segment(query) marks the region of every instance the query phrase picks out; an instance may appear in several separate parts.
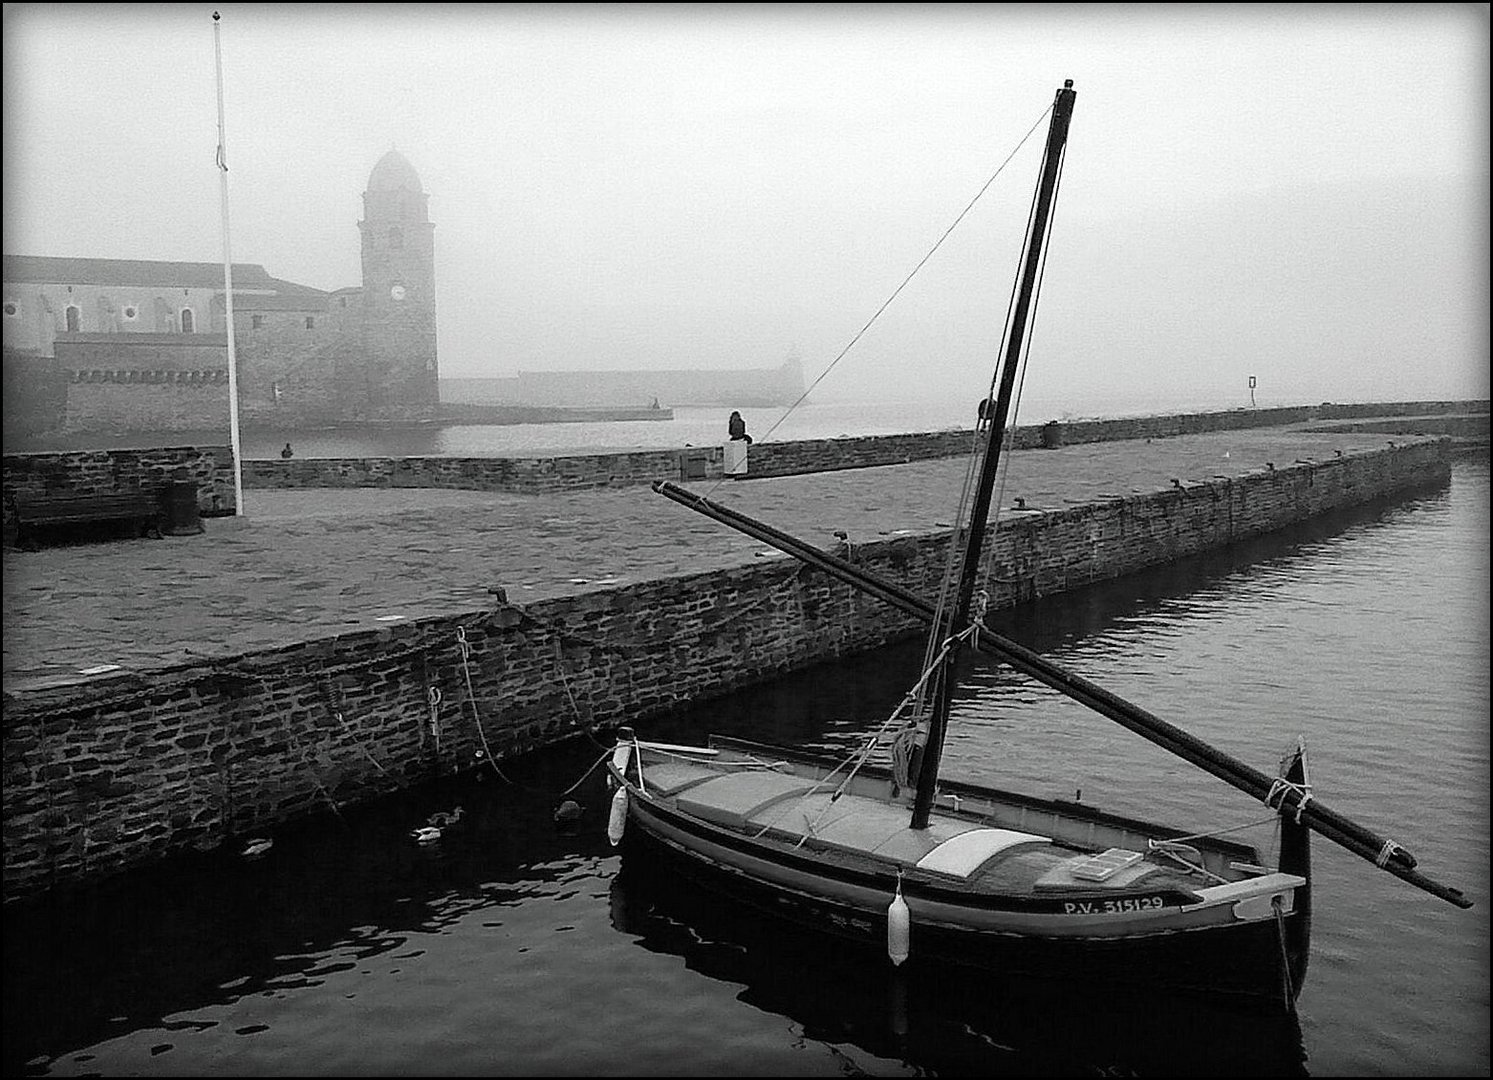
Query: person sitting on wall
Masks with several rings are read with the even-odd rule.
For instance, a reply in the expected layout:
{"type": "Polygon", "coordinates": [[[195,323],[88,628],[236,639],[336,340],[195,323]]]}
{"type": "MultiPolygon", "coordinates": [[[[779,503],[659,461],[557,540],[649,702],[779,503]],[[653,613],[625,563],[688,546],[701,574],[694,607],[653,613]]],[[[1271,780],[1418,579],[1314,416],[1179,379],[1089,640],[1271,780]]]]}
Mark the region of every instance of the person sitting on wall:
{"type": "Polygon", "coordinates": [[[294,453],[290,443],[288,442],[280,452],[280,457],[283,459],[290,459],[294,453]]]}
{"type": "Polygon", "coordinates": [[[739,411],[732,411],[728,421],[728,428],[729,436],[732,441],[744,441],[749,445],[753,442],[752,437],[747,433],[745,422],[739,411]]]}

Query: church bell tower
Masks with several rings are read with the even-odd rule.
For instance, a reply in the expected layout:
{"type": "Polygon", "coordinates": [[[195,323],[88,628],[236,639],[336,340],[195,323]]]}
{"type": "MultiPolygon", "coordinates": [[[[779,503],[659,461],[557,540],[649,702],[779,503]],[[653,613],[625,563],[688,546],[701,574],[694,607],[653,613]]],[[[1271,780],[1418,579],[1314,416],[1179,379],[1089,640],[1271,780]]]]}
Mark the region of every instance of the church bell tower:
{"type": "Polygon", "coordinates": [[[396,150],[390,149],[373,167],[364,196],[364,215],[360,222],[363,286],[363,317],[362,338],[368,411],[371,416],[389,419],[430,419],[439,401],[437,360],[433,244],[434,225],[428,218],[428,198],[412,165],[396,150]]]}

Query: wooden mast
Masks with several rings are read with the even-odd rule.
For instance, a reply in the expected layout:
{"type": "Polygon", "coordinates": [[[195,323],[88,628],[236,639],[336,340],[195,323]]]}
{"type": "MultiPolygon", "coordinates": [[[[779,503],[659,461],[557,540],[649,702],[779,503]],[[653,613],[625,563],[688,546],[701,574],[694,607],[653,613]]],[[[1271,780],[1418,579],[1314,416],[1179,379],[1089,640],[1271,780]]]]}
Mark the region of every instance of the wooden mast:
{"type": "Polygon", "coordinates": [[[1016,300],[1013,306],[996,401],[988,417],[982,463],[969,520],[965,529],[960,581],[949,618],[933,632],[950,644],[944,658],[926,739],[922,749],[911,828],[923,829],[928,826],[954,685],[953,673],[965,646],[959,636],[969,622],[988,516],[1010,409],[1011,399],[1041,268],[1041,257],[1076,94],[1069,79],[1057,92],[1029,230],[1016,300]]]}

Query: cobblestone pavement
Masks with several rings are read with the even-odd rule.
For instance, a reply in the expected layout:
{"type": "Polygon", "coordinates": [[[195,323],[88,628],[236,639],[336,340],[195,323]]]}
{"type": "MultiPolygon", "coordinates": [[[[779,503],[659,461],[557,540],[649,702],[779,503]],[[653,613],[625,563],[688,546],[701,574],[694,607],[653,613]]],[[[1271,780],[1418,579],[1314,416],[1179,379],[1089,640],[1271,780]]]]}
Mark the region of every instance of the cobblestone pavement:
{"type": "MultiPolygon", "coordinates": [[[[206,519],[203,535],[71,545],[4,553],[3,671],[6,692],[85,679],[84,669],[105,664],[136,671],[374,628],[387,616],[414,618],[490,607],[495,586],[514,604],[784,555],[640,487],[541,496],[426,489],[246,490],[244,516],[206,519]]],[[[1385,446],[1387,436],[1363,433],[1315,434],[1284,427],[1014,452],[1000,504],[1009,508],[1019,496],[1029,509],[1050,509],[1221,476],[1385,446]]],[[[846,530],[852,542],[868,542],[901,530],[924,531],[949,522],[966,469],[962,460],[952,459],[782,478],[689,484],[693,489],[827,549],[836,530],[846,530]]]]}

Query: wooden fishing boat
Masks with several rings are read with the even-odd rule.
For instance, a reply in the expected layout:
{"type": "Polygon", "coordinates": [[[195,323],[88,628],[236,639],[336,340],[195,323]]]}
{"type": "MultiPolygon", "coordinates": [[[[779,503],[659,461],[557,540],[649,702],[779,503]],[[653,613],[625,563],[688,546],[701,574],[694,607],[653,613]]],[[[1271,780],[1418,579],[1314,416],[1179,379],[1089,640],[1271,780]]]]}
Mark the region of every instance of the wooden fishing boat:
{"type": "Polygon", "coordinates": [[[1291,1008],[1303,982],[1309,953],[1311,910],[1310,832],[1315,831],[1461,907],[1465,897],[1420,875],[1409,852],[1324,807],[1312,794],[1303,745],[1293,748],[1272,778],[987,628],[977,598],[992,498],[1027,329],[1032,315],[1075,95],[1070,81],[1057,93],[998,369],[978,410],[974,462],[951,537],[948,573],[940,600],[931,604],[847,561],[669,482],[654,489],[685,506],[747,533],[924,620],[931,627],[923,673],[896,713],[848,760],[718,738],[699,748],[644,741],[623,728],[609,764],[614,792],[610,833],[663,851],[686,876],[830,933],[882,944],[894,964],[958,963],[1001,971],[1239,995],[1291,1008]],[[1278,815],[1279,841],[1273,866],[1256,847],[1203,832],[1106,814],[1077,803],[1042,799],[943,779],[938,769],[959,661],[972,648],[986,652],[1261,800],[1278,815]]]}
{"type": "MultiPolygon", "coordinates": [[[[1007,973],[1125,982],[1138,980],[1183,989],[1290,1000],[1304,976],[1309,936],[1309,850],[1303,826],[1285,825],[1303,834],[1275,870],[1266,869],[1256,848],[1216,837],[1176,840],[1183,831],[1092,810],[1080,803],[1046,800],[943,780],[926,828],[911,827],[913,796],[888,769],[862,765],[852,772],[841,762],[718,736],[704,749],[641,742],[625,729],[612,762],[631,830],[669,854],[680,871],[705,886],[726,887],[742,900],[845,936],[886,944],[893,960],[969,964],[1007,973]]],[[[1286,764],[1298,777],[1305,761],[1298,752],[1286,764]]]]}

